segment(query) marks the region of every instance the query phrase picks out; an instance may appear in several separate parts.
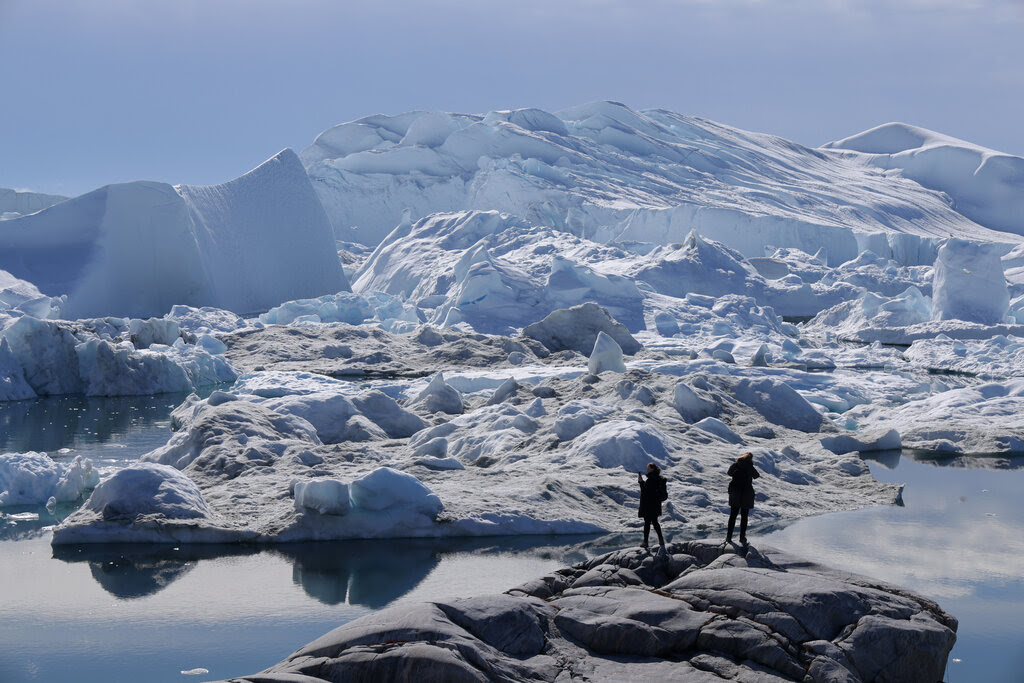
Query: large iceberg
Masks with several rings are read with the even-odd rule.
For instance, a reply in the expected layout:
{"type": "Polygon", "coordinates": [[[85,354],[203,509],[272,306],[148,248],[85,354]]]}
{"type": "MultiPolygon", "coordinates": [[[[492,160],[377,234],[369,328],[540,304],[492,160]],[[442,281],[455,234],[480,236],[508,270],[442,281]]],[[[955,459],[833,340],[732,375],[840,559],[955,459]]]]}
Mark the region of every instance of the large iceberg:
{"type": "Polygon", "coordinates": [[[336,254],[330,224],[295,153],[286,149],[257,168],[225,184],[205,187],[142,181],[109,185],[29,215],[0,222],[0,267],[51,296],[68,295],[60,312],[67,318],[109,315],[149,316],[165,314],[176,304],[225,308],[242,314],[263,311],[284,301],[338,292],[349,288],[336,254]]]}
{"type": "Polygon", "coordinates": [[[853,138],[833,145],[844,149],[809,149],[789,141],[659,109],[636,111],[616,102],[596,102],[553,113],[529,109],[475,115],[417,111],[393,116],[370,116],[326,130],[300,155],[337,233],[371,246],[380,243],[407,214],[413,221],[436,212],[475,209],[508,212],[531,222],[602,242],[640,241],[666,245],[678,242],[693,229],[753,257],[763,256],[765,247],[795,247],[812,254],[820,250],[830,265],[848,261],[865,248],[907,264],[932,263],[939,240],[951,234],[966,239],[1018,242],[995,231],[1020,232],[1020,157],[977,152],[954,172],[946,170],[963,146],[935,154],[917,153],[912,164],[902,158],[891,162],[846,150],[858,148],[853,138]],[[973,188],[951,207],[946,196],[927,188],[948,189],[931,181],[942,174],[973,188]],[[884,161],[904,171],[904,177],[879,170],[884,161]]]}
{"type": "Polygon", "coordinates": [[[955,210],[974,221],[996,230],[1024,235],[1024,196],[1021,192],[1021,179],[1024,175],[1024,159],[922,128],[895,122],[881,125],[853,136],[825,144],[822,148],[846,151],[853,158],[861,158],[869,164],[887,170],[895,170],[924,187],[943,192],[952,199],[955,210]]]}

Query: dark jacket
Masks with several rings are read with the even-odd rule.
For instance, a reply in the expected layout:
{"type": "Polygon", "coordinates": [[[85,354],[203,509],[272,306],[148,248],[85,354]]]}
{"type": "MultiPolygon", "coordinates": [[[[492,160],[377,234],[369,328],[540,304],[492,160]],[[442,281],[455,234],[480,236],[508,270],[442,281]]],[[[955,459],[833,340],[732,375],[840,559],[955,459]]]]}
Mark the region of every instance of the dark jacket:
{"type": "Polygon", "coordinates": [[[755,495],[752,480],[760,476],[750,459],[743,459],[735,461],[729,468],[727,473],[733,478],[728,486],[729,498],[729,504],[731,508],[749,509],[754,507],[755,495]]]}
{"type": "Polygon", "coordinates": [[[660,492],[667,490],[667,484],[665,479],[658,474],[653,473],[647,475],[646,481],[641,480],[639,483],[641,490],[638,517],[646,519],[655,519],[662,513],[660,492]]]}

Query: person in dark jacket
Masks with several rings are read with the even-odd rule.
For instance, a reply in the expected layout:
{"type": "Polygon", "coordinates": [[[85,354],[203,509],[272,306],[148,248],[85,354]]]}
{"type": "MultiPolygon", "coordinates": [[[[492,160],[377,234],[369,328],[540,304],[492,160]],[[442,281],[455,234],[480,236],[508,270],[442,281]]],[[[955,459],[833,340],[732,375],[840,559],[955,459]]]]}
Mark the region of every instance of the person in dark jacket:
{"type": "Polygon", "coordinates": [[[755,494],[752,481],[760,476],[753,463],[753,454],[748,452],[738,458],[728,469],[728,475],[732,478],[728,487],[730,511],[726,543],[731,543],[737,515],[741,514],[740,533],[739,541],[743,546],[747,545],[746,533],[749,509],[754,507],[755,494]]]}
{"type": "Polygon", "coordinates": [[[661,502],[667,498],[667,487],[666,480],[661,476],[659,466],[652,462],[647,465],[647,475],[646,482],[642,473],[638,473],[638,483],[640,487],[640,500],[638,514],[644,521],[644,538],[642,547],[647,548],[648,546],[650,528],[653,526],[657,534],[660,546],[664,547],[665,543],[658,519],[661,512],[661,502]]]}

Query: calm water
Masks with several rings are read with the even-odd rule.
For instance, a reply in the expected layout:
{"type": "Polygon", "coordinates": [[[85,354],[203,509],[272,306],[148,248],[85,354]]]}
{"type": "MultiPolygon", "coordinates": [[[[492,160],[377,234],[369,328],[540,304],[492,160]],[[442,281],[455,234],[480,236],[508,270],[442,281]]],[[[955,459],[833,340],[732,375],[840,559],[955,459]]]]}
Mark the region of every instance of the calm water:
{"type": "Polygon", "coordinates": [[[939,460],[894,453],[880,460],[868,460],[872,472],[878,480],[904,484],[904,507],[890,506],[807,518],[752,542],[769,544],[822,563],[876,577],[911,589],[935,600],[959,620],[957,644],[951,654],[946,679],[950,682],[1001,681],[1024,681],[1024,495],[1024,458],[939,460]]]}
{"type": "MultiPolygon", "coordinates": [[[[55,518],[39,508],[7,508],[0,516],[0,681],[198,681],[252,673],[271,665],[336,626],[390,604],[497,592],[584,557],[579,540],[566,537],[462,541],[373,541],[289,545],[266,549],[231,546],[92,546],[51,549],[47,528],[68,511],[58,510],[55,518]],[[209,673],[182,674],[205,668],[209,673]]],[[[752,542],[773,545],[806,557],[902,585],[933,598],[960,620],[959,638],[947,671],[947,681],[1024,681],[1024,542],[1024,460],[919,460],[899,453],[868,462],[877,479],[906,484],[902,505],[808,518],[772,533],[752,531],[752,542]]],[[[59,398],[4,405],[0,415],[0,451],[43,450],[60,459],[84,454],[102,467],[116,468],[167,441],[170,413],[183,396],[110,399],[59,398]]]]}
{"type": "Polygon", "coordinates": [[[254,673],[277,662],[295,650],[341,624],[393,603],[450,598],[499,592],[580,558],[551,539],[453,541],[372,541],[286,545],[272,549],[228,547],[96,547],[51,550],[48,534],[0,544],[0,681],[174,681],[205,680],[254,673]],[[207,669],[199,675],[182,675],[182,671],[207,669]]]}

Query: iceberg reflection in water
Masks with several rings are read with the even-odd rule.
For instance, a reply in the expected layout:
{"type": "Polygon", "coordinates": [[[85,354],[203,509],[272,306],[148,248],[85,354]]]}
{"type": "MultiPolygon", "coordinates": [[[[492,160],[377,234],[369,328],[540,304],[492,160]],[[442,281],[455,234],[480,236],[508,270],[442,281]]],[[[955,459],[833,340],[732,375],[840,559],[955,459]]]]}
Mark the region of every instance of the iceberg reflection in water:
{"type": "Polygon", "coordinates": [[[584,539],[568,537],[461,539],[405,539],[288,544],[270,547],[215,545],[150,546],[92,545],[57,547],[50,549],[48,534],[26,539],[0,542],[0,586],[17,586],[17,590],[0,589],[0,680],[159,681],[181,680],[181,670],[208,668],[207,679],[240,675],[275,663],[305,643],[350,620],[395,602],[453,598],[501,591],[584,557],[569,546],[584,539]]]}

